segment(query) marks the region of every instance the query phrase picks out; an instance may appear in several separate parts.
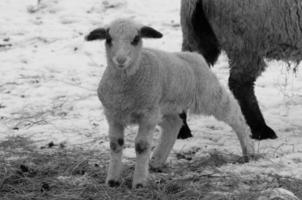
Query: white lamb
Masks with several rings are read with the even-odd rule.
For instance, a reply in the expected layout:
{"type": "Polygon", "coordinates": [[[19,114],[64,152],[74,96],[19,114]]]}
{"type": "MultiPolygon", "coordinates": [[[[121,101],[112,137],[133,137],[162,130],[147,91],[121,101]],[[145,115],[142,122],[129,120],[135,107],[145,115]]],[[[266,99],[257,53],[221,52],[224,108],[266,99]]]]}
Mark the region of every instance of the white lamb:
{"type": "Polygon", "coordinates": [[[250,135],[250,130],[246,123],[239,106],[234,97],[223,88],[216,77],[211,71],[203,57],[196,53],[183,52],[179,53],[171,53],[142,47],[142,38],[161,38],[163,34],[150,27],[141,25],[127,19],[120,19],[113,22],[106,28],[101,28],[94,30],[85,38],[89,41],[106,39],[107,67],[98,88],[98,96],[103,105],[105,113],[109,126],[111,157],[106,183],[111,187],[120,185],[120,176],[122,164],[121,159],[124,142],[124,130],[127,125],[134,124],[139,124],[138,134],[135,139],[136,161],[132,187],[135,188],[145,186],[147,179],[152,138],[156,125],[161,126],[162,130],[160,142],[152,157],[150,165],[155,168],[159,168],[163,166],[175,142],[179,130],[182,125],[182,121],[178,114],[185,110],[189,109],[191,113],[199,114],[212,115],[230,125],[236,133],[241,145],[243,155],[246,159],[254,153],[254,147],[250,135]]]}

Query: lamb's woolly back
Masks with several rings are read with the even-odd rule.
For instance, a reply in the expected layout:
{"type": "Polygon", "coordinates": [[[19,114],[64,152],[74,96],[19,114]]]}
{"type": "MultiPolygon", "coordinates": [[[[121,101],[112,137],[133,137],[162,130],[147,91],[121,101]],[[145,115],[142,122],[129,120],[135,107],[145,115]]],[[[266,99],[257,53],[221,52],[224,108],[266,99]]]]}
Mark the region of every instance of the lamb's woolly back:
{"type": "MultiPolygon", "coordinates": [[[[204,112],[203,106],[208,103],[198,100],[203,98],[203,91],[207,88],[216,87],[216,84],[211,84],[212,81],[218,81],[214,74],[209,71],[208,66],[203,58],[196,53],[170,53],[154,49],[146,48],[142,48],[140,54],[140,60],[133,74],[129,75],[120,70],[114,70],[109,66],[105,71],[98,91],[100,98],[105,106],[111,108],[108,114],[111,115],[119,116],[120,120],[132,121],[129,117],[129,113],[134,112],[141,113],[141,108],[144,107],[146,108],[155,106],[161,109],[162,114],[173,114],[180,113],[184,110],[191,109],[191,112],[199,114],[204,112]],[[127,91],[127,93],[121,93],[119,97],[112,98],[110,94],[112,90],[127,91]],[[121,116],[121,110],[125,113],[121,116]],[[130,90],[131,86],[136,89],[130,90]],[[115,105],[119,105],[117,109],[115,105]]],[[[129,66],[130,70],[133,66],[129,66]]]]}

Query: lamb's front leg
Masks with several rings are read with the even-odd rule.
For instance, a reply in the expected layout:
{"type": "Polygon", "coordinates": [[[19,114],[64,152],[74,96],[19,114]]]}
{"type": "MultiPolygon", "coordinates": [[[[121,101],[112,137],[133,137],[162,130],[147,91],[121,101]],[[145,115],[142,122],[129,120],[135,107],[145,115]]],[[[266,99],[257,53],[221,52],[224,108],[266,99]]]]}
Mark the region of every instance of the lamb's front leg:
{"type": "Polygon", "coordinates": [[[114,122],[110,122],[109,120],[109,130],[110,148],[111,158],[110,156],[110,161],[106,182],[110,187],[115,187],[120,185],[120,176],[122,167],[121,156],[122,158],[122,153],[124,142],[124,128],[121,124],[114,122]]]}
{"type": "Polygon", "coordinates": [[[144,120],[140,123],[138,133],[135,139],[135,140],[136,162],[134,174],[132,188],[137,188],[145,186],[147,181],[148,175],[149,162],[150,154],[152,143],[153,133],[155,129],[156,125],[156,123],[151,120],[147,119],[148,120],[144,120]]]}

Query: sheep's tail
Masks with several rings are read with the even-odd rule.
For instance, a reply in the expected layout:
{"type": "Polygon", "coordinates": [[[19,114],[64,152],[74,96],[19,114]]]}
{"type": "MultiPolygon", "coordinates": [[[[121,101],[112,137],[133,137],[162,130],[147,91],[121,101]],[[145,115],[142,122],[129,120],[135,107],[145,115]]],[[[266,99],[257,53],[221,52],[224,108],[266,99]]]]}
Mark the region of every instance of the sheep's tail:
{"type": "Polygon", "coordinates": [[[183,34],[183,42],[182,51],[196,51],[204,56],[207,62],[212,65],[216,62],[221,51],[220,45],[216,36],[205,14],[203,6],[203,0],[181,0],[181,23],[183,34]]]}

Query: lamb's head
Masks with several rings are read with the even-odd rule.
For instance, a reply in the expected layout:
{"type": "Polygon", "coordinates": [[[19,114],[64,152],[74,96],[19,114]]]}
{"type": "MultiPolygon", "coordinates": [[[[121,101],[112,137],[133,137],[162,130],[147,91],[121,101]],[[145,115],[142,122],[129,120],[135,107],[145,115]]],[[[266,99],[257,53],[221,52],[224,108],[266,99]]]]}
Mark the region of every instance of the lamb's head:
{"type": "Polygon", "coordinates": [[[142,46],[142,38],[161,38],[162,34],[156,30],[148,26],[145,26],[138,24],[131,20],[127,19],[119,19],[112,22],[108,27],[95,29],[86,36],[86,41],[99,40],[106,40],[105,44],[106,48],[107,60],[108,64],[112,65],[116,68],[122,70],[126,69],[137,61],[140,55],[142,46]]]}

